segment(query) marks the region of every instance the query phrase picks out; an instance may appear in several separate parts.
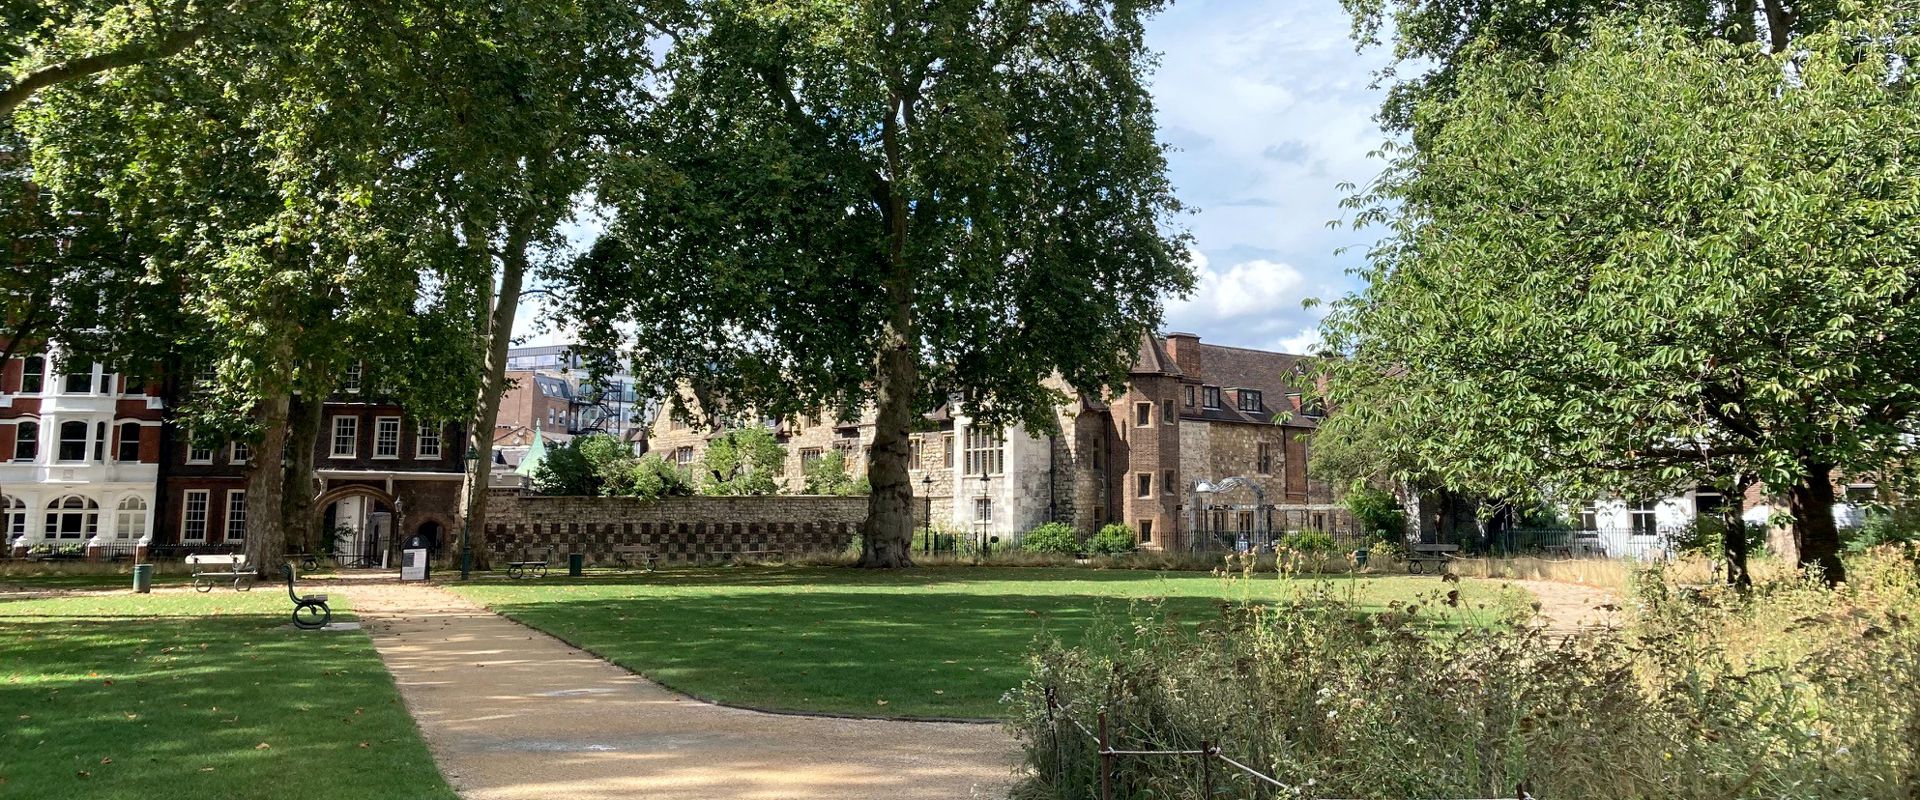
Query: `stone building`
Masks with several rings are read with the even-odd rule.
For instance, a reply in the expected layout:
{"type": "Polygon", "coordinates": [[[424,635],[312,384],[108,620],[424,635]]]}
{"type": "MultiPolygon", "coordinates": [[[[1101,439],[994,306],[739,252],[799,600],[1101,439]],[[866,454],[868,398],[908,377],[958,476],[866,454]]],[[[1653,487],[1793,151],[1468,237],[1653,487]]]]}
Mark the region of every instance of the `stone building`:
{"type": "MultiPolygon", "coordinates": [[[[1205,344],[1192,334],[1174,333],[1164,337],[1143,337],[1124,391],[1110,396],[1060,388],[1069,398],[1057,411],[1057,432],[1045,433],[1015,427],[999,431],[976,425],[956,404],[929,413],[911,437],[910,475],[929,527],[1009,540],[1046,521],[1063,521],[1089,533],[1112,521],[1129,525],[1144,548],[1233,547],[1242,537],[1254,542],[1288,530],[1347,531],[1352,524],[1327,487],[1309,479],[1305,468],[1319,414],[1303,405],[1295,382],[1303,372],[1302,356],[1205,344]],[[1223,492],[1195,492],[1225,484],[1223,492]]],[[[865,452],[873,440],[873,415],[870,409],[854,420],[831,420],[826,415],[762,421],[788,449],[781,480],[785,491],[801,491],[804,468],[830,450],[842,450],[856,475],[865,473],[865,452]]],[[[655,418],[648,436],[653,451],[685,467],[696,465],[714,431],[664,413],[655,418]]]]}

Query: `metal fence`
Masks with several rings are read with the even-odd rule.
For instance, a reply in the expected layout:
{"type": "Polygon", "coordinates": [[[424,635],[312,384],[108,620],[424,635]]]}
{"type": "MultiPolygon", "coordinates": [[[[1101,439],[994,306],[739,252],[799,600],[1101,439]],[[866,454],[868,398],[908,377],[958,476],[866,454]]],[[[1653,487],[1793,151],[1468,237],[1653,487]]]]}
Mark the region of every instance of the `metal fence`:
{"type": "MultiPolygon", "coordinates": [[[[1069,779],[1065,771],[1064,747],[1093,747],[1098,760],[1097,796],[1101,800],[1132,796],[1121,762],[1133,759],[1169,760],[1189,764],[1189,776],[1200,797],[1226,796],[1260,798],[1315,798],[1331,800],[1312,793],[1312,786],[1290,785],[1227,754],[1223,742],[1203,738],[1195,749],[1157,749],[1128,747],[1110,728],[1108,711],[1099,711],[1093,728],[1074,718],[1061,702],[1057,690],[1050,688],[1045,693],[1049,739],[1054,751],[1054,786],[1064,786],[1069,779]]],[[[1524,789],[1519,789],[1509,798],[1486,798],[1473,800],[1538,800],[1524,789]]]]}
{"type": "Polygon", "coordinates": [[[1531,556],[1566,559],[1581,558],[1627,558],[1641,560],[1664,560],[1674,555],[1686,532],[1686,528],[1650,527],[1576,530],[1558,530],[1510,528],[1492,532],[1460,542],[1463,550],[1479,555],[1499,557],[1531,556]]]}

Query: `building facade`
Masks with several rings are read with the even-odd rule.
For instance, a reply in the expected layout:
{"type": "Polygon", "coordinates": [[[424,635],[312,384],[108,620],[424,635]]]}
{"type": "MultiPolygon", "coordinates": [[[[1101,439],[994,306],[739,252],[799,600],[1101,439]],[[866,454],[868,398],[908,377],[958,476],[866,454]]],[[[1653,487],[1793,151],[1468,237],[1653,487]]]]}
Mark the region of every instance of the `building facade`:
{"type": "Polygon", "coordinates": [[[602,375],[592,372],[573,344],[510,348],[505,366],[511,387],[503,395],[493,440],[498,448],[527,448],[536,434],[553,443],[564,443],[576,435],[595,434],[614,435],[633,445],[636,452],[645,451],[644,437],[652,408],[638,396],[632,376],[622,373],[602,375]]]}
{"type": "Polygon", "coordinates": [[[114,373],[98,364],[64,364],[56,351],[31,353],[0,363],[0,474],[0,527],[15,557],[55,548],[97,554],[110,551],[128,552],[150,540],[154,531],[163,419],[158,387],[142,377],[114,373]]]}
{"type": "MultiPolygon", "coordinates": [[[[1194,335],[1143,336],[1124,391],[1108,396],[1053,385],[1069,398],[1057,411],[1055,433],[977,425],[954,403],[928,414],[910,437],[910,477],[928,527],[1009,541],[1044,522],[1062,521],[1087,534],[1112,521],[1129,525],[1144,548],[1230,547],[1267,541],[1285,531],[1315,529],[1333,532],[1351,529],[1350,518],[1327,487],[1309,479],[1306,466],[1318,417],[1293,386],[1304,372],[1301,356],[1204,344],[1194,335]]],[[[763,421],[788,450],[780,479],[784,492],[802,491],[805,468],[831,450],[841,450],[856,476],[865,475],[865,454],[873,440],[873,412],[849,421],[807,414],[791,420],[763,421]]],[[[663,412],[647,433],[654,452],[684,467],[694,467],[717,432],[663,412]]]]}

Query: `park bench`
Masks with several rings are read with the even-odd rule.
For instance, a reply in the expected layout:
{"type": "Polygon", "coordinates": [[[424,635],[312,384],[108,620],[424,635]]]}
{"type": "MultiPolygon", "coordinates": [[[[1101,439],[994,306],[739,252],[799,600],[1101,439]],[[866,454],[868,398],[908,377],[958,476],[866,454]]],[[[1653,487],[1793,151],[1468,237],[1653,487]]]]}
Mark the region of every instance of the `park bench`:
{"type": "Polygon", "coordinates": [[[762,560],[773,557],[787,556],[788,551],[784,549],[761,548],[759,549],[744,549],[725,551],[718,551],[713,554],[720,557],[723,563],[739,563],[749,560],[762,560]]]}
{"type": "Polygon", "coordinates": [[[236,591],[247,591],[252,588],[255,577],[253,571],[248,567],[246,555],[195,554],[187,557],[187,563],[193,567],[192,584],[196,590],[203,593],[211,591],[217,580],[223,582],[231,580],[236,591]]]}
{"type": "Polygon", "coordinates": [[[295,590],[296,571],[292,563],[286,563],[282,569],[286,579],[288,593],[295,606],[292,612],[292,622],[298,629],[311,630],[322,628],[331,621],[331,613],[326,594],[298,595],[295,590]]]}
{"type": "Polygon", "coordinates": [[[549,565],[554,552],[550,547],[546,554],[537,560],[531,560],[509,561],[507,567],[507,576],[511,579],[519,579],[533,577],[546,577],[549,565]]]}
{"type": "Polygon", "coordinates": [[[645,569],[649,572],[655,571],[661,556],[656,549],[650,546],[640,545],[615,545],[612,550],[615,562],[622,570],[631,570],[640,564],[635,562],[644,562],[645,569]]]}
{"type": "Polygon", "coordinates": [[[1435,571],[1444,569],[1444,564],[1453,559],[1460,548],[1454,544],[1415,544],[1410,546],[1407,558],[1407,567],[1410,574],[1417,574],[1431,570],[1435,571]]]}

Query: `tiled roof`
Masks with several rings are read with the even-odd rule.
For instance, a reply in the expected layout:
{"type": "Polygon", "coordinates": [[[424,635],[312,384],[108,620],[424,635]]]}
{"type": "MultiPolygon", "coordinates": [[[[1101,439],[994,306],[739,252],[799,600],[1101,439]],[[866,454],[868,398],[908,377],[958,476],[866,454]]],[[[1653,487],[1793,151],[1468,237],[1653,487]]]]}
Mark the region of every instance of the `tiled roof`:
{"type": "Polygon", "coordinates": [[[1131,371],[1132,374],[1157,374],[1180,376],[1182,372],[1172,359],[1166,354],[1161,340],[1149,334],[1143,334],[1131,371]]]}
{"type": "MultiPolygon", "coordinates": [[[[1304,367],[1309,360],[1309,356],[1199,343],[1197,348],[1201,364],[1200,375],[1185,375],[1188,381],[1228,389],[1249,389],[1261,392],[1265,410],[1260,412],[1246,412],[1239,410],[1223,390],[1222,408],[1208,409],[1198,405],[1191,409],[1182,408],[1183,416],[1220,421],[1256,423],[1272,423],[1277,415],[1294,410],[1286,395],[1300,391],[1292,382],[1298,369],[1304,367]]],[[[1315,427],[1318,420],[1296,412],[1288,415],[1284,424],[1297,427],[1315,427]]]]}

